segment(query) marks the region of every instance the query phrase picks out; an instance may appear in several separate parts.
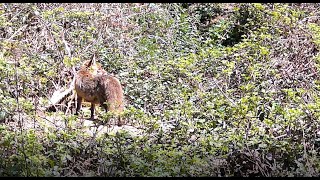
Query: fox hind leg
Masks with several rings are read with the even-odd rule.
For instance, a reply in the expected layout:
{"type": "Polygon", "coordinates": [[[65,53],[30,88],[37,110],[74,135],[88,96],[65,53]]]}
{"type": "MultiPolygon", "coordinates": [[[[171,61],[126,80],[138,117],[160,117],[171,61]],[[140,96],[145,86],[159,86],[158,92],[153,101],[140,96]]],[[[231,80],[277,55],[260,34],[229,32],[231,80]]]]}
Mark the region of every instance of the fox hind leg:
{"type": "Polygon", "coordinates": [[[118,126],[122,126],[123,124],[122,119],[120,115],[117,115],[118,122],[117,123],[118,126]]]}
{"type": "MultiPolygon", "coordinates": [[[[117,114],[113,117],[116,117],[117,121],[117,125],[120,126],[122,126],[123,125],[122,118],[119,114],[117,114]]],[[[100,104],[105,110],[107,114],[110,104],[106,102],[101,102],[100,104]]]]}
{"type": "Polygon", "coordinates": [[[108,105],[104,102],[100,102],[101,106],[105,109],[106,112],[108,112],[108,105]]]}

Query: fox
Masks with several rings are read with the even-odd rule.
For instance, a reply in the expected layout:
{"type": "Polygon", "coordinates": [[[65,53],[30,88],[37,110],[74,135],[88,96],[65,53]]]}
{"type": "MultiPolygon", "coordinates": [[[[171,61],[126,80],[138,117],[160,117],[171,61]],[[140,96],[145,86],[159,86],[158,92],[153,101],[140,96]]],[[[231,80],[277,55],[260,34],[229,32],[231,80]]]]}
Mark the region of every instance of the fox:
{"type": "Polygon", "coordinates": [[[96,104],[100,104],[105,110],[107,112],[109,111],[115,113],[118,119],[117,125],[122,126],[122,122],[120,114],[124,109],[124,100],[123,89],[121,85],[119,80],[115,77],[107,73],[101,66],[101,64],[95,62],[95,58],[91,58],[91,60],[88,60],[83,63],[76,75],[74,85],[77,96],[77,104],[75,116],[79,114],[78,113],[81,108],[82,101],[84,100],[91,103],[90,111],[91,111],[90,119],[94,121],[94,113],[96,104]]]}

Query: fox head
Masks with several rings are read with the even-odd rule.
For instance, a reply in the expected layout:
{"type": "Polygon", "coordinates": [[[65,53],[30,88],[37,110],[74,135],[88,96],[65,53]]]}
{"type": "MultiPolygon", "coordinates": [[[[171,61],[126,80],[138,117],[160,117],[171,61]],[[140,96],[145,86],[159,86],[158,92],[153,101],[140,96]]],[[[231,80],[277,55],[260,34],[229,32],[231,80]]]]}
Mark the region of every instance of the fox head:
{"type": "Polygon", "coordinates": [[[84,62],[80,69],[82,70],[89,71],[91,73],[93,74],[91,75],[95,75],[99,72],[97,71],[102,69],[100,64],[98,63],[96,63],[95,55],[92,56],[94,57],[90,59],[92,60],[88,60],[84,62]]]}

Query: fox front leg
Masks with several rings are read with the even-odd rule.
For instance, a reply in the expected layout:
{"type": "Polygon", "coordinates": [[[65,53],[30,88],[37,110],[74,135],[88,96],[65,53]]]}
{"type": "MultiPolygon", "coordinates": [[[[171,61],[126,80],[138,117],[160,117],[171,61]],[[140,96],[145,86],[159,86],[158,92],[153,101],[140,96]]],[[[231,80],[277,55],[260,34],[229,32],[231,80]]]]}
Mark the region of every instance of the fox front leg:
{"type": "Polygon", "coordinates": [[[94,120],[94,116],[95,104],[93,103],[91,103],[91,109],[90,107],[91,114],[90,119],[93,120],[94,120]]]}
{"type": "Polygon", "coordinates": [[[82,101],[82,97],[78,96],[77,99],[77,106],[75,115],[78,115],[78,112],[81,108],[82,101]]]}

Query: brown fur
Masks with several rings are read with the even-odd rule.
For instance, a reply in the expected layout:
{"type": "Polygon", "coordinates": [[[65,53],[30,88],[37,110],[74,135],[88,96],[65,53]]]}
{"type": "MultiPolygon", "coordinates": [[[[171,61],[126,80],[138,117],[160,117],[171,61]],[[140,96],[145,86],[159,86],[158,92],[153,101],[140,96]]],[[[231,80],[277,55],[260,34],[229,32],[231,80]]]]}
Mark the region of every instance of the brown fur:
{"type": "MultiPolygon", "coordinates": [[[[95,104],[99,104],[107,111],[115,112],[117,116],[122,112],[124,108],[123,101],[123,90],[120,83],[118,79],[108,74],[105,70],[101,68],[100,64],[96,63],[92,60],[89,60],[84,62],[77,74],[75,82],[75,89],[77,93],[77,104],[76,115],[81,108],[81,104],[83,99],[86,101],[91,102],[91,119],[94,119],[94,114],[95,104]]],[[[118,120],[118,125],[121,125],[121,119],[119,115],[118,120]]]]}

